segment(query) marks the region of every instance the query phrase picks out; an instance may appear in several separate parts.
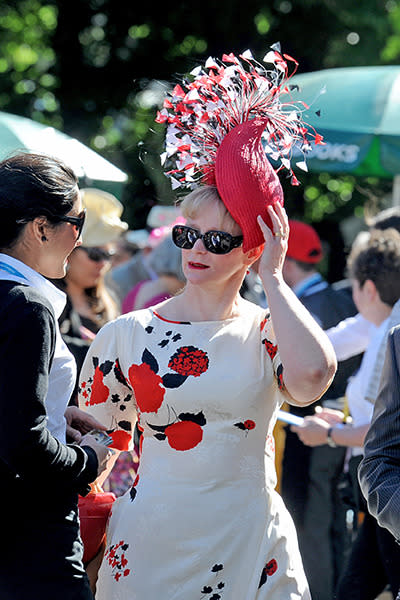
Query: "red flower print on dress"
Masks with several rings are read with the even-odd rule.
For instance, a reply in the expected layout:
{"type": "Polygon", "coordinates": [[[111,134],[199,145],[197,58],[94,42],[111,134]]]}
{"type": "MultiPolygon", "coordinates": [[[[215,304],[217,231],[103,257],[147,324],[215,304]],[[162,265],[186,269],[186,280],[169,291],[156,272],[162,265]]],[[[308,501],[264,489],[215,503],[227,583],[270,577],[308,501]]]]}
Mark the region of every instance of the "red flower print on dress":
{"type": "Polygon", "coordinates": [[[277,562],[275,559],[272,559],[266,564],[265,569],[266,573],[270,576],[274,574],[277,570],[278,567],[277,562]]]}
{"type": "Polygon", "coordinates": [[[278,386],[281,391],[285,391],[285,386],[283,380],[283,365],[281,364],[279,364],[277,370],[277,378],[278,386]]]}
{"type": "Polygon", "coordinates": [[[270,340],[264,339],[263,338],[262,342],[265,346],[266,350],[268,353],[271,359],[272,360],[273,360],[277,353],[277,345],[273,344],[270,340]]]}
{"type": "Polygon", "coordinates": [[[266,327],[265,326],[270,319],[270,313],[266,313],[265,317],[262,320],[260,324],[260,331],[264,331],[262,330],[266,327]]]}
{"type": "Polygon", "coordinates": [[[202,427],[196,423],[188,421],[180,421],[166,427],[165,432],[169,445],[175,450],[184,451],[195,447],[202,441],[203,435],[202,427]]]}
{"type": "Polygon", "coordinates": [[[165,388],[161,386],[162,382],[162,378],[153,371],[149,364],[143,363],[139,365],[133,364],[129,369],[128,376],[134,390],[136,402],[138,407],[141,412],[157,412],[161,406],[165,395],[165,388]]]}
{"type": "Polygon", "coordinates": [[[176,450],[181,451],[189,450],[197,446],[203,440],[203,431],[202,427],[207,423],[203,413],[200,412],[196,414],[190,413],[181,413],[174,422],[166,425],[152,425],[148,422],[148,426],[155,431],[154,437],[160,441],[167,440],[170,447],[176,450]]]}
{"type": "Polygon", "coordinates": [[[250,430],[252,430],[256,427],[256,423],[253,420],[249,419],[244,420],[246,421],[234,423],[234,426],[246,432],[246,437],[250,430]]]}
{"type": "MultiPolygon", "coordinates": [[[[95,368],[93,379],[91,382],[90,395],[89,400],[86,400],[85,404],[86,406],[100,404],[106,402],[109,396],[109,389],[103,382],[104,378],[111,370],[113,365],[113,361],[105,361],[100,366],[98,357],[93,357],[93,364],[95,368]]],[[[82,382],[81,388],[86,388],[87,382],[82,382]]],[[[87,389],[83,393],[84,397],[87,398],[87,389]]]]}
{"type": "Polygon", "coordinates": [[[121,577],[125,577],[129,575],[131,569],[127,568],[128,564],[128,560],[126,557],[125,553],[129,546],[130,545],[121,540],[120,542],[109,547],[105,553],[104,559],[108,564],[111,568],[115,581],[119,581],[121,577]]]}
{"type": "Polygon", "coordinates": [[[262,585],[266,583],[267,579],[271,576],[277,571],[278,567],[277,561],[275,559],[271,559],[271,560],[267,562],[261,574],[260,582],[258,587],[260,588],[262,585]]]}
{"type": "Polygon", "coordinates": [[[266,447],[268,450],[270,454],[275,454],[275,440],[273,436],[274,435],[269,434],[266,439],[266,447]]]}
{"type": "Polygon", "coordinates": [[[178,349],[170,359],[168,367],[179,374],[185,376],[191,375],[195,377],[198,377],[208,369],[209,361],[207,354],[203,351],[193,346],[185,346],[178,349]]]}
{"type": "Polygon", "coordinates": [[[126,451],[129,450],[129,445],[132,438],[131,434],[125,431],[121,430],[116,430],[109,433],[110,437],[113,439],[113,443],[111,444],[112,448],[115,448],[122,451],[126,451]]]}

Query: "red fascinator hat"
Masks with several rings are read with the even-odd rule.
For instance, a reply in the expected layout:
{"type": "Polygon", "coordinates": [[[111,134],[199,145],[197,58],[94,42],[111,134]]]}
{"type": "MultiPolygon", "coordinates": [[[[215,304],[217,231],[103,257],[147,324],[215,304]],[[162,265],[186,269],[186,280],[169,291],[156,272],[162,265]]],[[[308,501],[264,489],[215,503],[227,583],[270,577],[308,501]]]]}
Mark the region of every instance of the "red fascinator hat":
{"type": "Polygon", "coordinates": [[[203,184],[214,185],[229,213],[242,229],[244,253],[265,241],[256,219],[260,214],[267,224],[271,225],[266,206],[278,202],[283,204],[283,193],[277,173],[283,167],[287,169],[293,185],[299,184],[289,164],[294,145],[302,157],[296,165],[306,170],[305,156],[311,149],[311,143],[322,143],[322,137],[308,129],[301,119],[305,104],[291,100],[287,61],[294,64],[293,75],[297,67],[296,61],[281,53],[279,44],[275,44],[264,58],[270,69],[255,61],[249,50],[237,57],[232,54],[223,55],[221,62],[209,57],[203,67],[197,67],[182,83],[175,86],[165,99],[163,109],[157,113],[156,122],[168,124],[165,147],[161,161],[174,189],[185,188],[188,192],[203,184]],[[277,165],[275,170],[268,157],[277,165]],[[282,97],[286,97],[288,101],[283,103],[282,97]]]}
{"type": "Polygon", "coordinates": [[[216,186],[223,202],[233,218],[241,227],[243,235],[243,251],[245,252],[264,243],[264,237],[256,222],[257,216],[261,215],[264,221],[271,227],[270,218],[267,212],[267,205],[278,202],[283,206],[283,191],[277,175],[267,158],[261,142],[261,137],[266,125],[264,120],[255,119],[238,125],[227,134],[217,152],[215,164],[215,172],[216,186]]]}

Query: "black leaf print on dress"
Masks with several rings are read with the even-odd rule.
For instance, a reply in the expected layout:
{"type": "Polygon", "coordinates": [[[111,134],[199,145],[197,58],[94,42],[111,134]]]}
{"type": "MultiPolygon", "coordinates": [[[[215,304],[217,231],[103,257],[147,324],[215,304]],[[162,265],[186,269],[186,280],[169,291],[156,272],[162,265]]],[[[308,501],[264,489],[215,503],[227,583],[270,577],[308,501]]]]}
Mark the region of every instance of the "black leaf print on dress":
{"type": "Polygon", "coordinates": [[[153,332],[154,327],[152,326],[147,326],[145,329],[145,331],[149,334],[153,332]]]}
{"type": "Polygon", "coordinates": [[[168,424],[166,425],[152,425],[149,423],[147,423],[148,426],[155,431],[164,432],[168,424]]]}
{"type": "Polygon", "coordinates": [[[101,372],[102,372],[104,376],[110,373],[111,370],[114,363],[111,361],[107,360],[102,363],[99,368],[101,372]]]}
{"type": "Polygon", "coordinates": [[[277,370],[277,378],[278,386],[281,391],[284,391],[285,389],[285,388],[283,380],[283,365],[281,364],[279,364],[277,370]]]}
{"type": "Polygon", "coordinates": [[[263,570],[261,576],[258,588],[259,588],[263,585],[264,585],[267,580],[267,573],[266,575],[265,570],[263,570]]]}
{"type": "Polygon", "coordinates": [[[180,420],[183,421],[190,421],[198,424],[198,425],[202,426],[206,425],[206,420],[204,415],[202,411],[196,414],[190,413],[181,413],[178,415],[180,420]]]}
{"type": "Polygon", "coordinates": [[[179,387],[186,381],[187,377],[187,376],[179,374],[166,373],[162,378],[163,384],[166,388],[175,388],[179,387]]]}
{"type": "Polygon", "coordinates": [[[131,431],[132,427],[131,422],[129,421],[122,420],[118,422],[118,426],[122,429],[126,431],[131,431]]]}
{"type": "Polygon", "coordinates": [[[162,433],[158,433],[154,434],[154,437],[161,441],[165,440],[166,439],[166,435],[162,433]]]}
{"type": "Polygon", "coordinates": [[[114,374],[118,382],[126,386],[126,387],[130,387],[129,386],[120,366],[119,359],[117,359],[115,363],[114,370],[114,374]]]}
{"type": "Polygon", "coordinates": [[[175,342],[180,341],[178,340],[182,339],[182,336],[179,332],[178,334],[175,334],[172,339],[175,342]]]}
{"type": "MultiPolygon", "coordinates": [[[[122,399],[122,402],[126,403],[130,401],[131,401],[133,395],[129,394],[122,399]]],[[[119,410],[122,411],[124,411],[126,409],[126,405],[123,404],[119,406],[119,410]]]]}
{"type": "Polygon", "coordinates": [[[135,499],[137,492],[136,488],[134,487],[132,487],[130,491],[130,496],[132,502],[135,499]]]}
{"type": "MultiPolygon", "coordinates": [[[[208,584],[209,585],[204,585],[202,591],[201,589],[201,594],[203,594],[202,599],[205,595],[209,596],[207,600],[219,600],[223,597],[219,593],[215,593],[215,591],[212,586],[208,584]],[[212,596],[208,595],[212,594],[212,596]]],[[[219,572],[223,570],[223,564],[216,563],[212,567],[210,572],[215,573],[215,577],[217,577],[219,572]]],[[[220,581],[216,586],[218,590],[220,590],[222,595],[225,582],[220,581]]],[[[199,413],[199,415],[201,414],[203,413],[199,413]]]]}
{"type": "Polygon", "coordinates": [[[201,591],[202,594],[208,594],[212,593],[213,589],[212,587],[208,586],[204,586],[202,590],[201,591]]]}
{"type": "Polygon", "coordinates": [[[223,569],[223,565],[221,564],[216,564],[212,567],[211,571],[214,572],[218,572],[222,570],[223,569]]]}
{"type": "Polygon", "coordinates": [[[268,561],[262,571],[259,584],[259,588],[266,583],[267,580],[269,576],[271,576],[277,571],[278,567],[277,561],[275,559],[271,559],[269,562],[268,561]]]}
{"type": "Polygon", "coordinates": [[[170,340],[162,340],[158,345],[162,348],[166,347],[168,345],[169,341],[170,340]]]}
{"type": "Polygon", "coordinates": [[[154,373],[158,373],[159,367],[158,363],[156,359],[150,351],[146,348],[143,352],[142,357],[142,362],[148,364],[151,369],[154,373]]]}

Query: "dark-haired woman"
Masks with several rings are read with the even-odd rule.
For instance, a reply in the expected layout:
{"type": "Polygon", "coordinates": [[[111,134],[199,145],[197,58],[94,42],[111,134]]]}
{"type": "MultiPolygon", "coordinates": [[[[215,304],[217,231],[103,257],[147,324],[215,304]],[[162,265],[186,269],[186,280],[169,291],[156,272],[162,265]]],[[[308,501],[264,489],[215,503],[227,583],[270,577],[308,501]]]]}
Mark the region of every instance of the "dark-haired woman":
{"type": "Polygon", "coordinates": [[[67,408],[76,373],[74,360],[62,341],[56,321],[65,304],[65,295],[46,279],[64,277],[68,255],[78,244],[85,217],[82,207],[76,175],[58,159],[23,152],[0,162],[0,457],[2,533],[2,544],[0,566],[0,593],[2,600],[23,600],[37,598],[41,600],[90,600],[92,596],[83,566],[77,507],[78,493],[85,495],[89,490],[89,485],[104,469],[111,452],[86,433],[92,428],[102,426],[94,419],[89,419],[75,407],[67,408]],[[66,428],[79,444],[66,445],[66,428]]]}

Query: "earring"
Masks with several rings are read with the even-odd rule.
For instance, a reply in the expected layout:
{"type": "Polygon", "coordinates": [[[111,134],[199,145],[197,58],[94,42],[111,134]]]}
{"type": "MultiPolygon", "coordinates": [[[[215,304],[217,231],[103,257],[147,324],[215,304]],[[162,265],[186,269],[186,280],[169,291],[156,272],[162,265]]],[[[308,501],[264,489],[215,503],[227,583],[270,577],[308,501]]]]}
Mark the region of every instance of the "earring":
{"type": "Polygon", "coordinates": [[[41,236],[41,241],[43,241],[43,242],[47,241],[47,237],[44,235],[41,236]]]}

